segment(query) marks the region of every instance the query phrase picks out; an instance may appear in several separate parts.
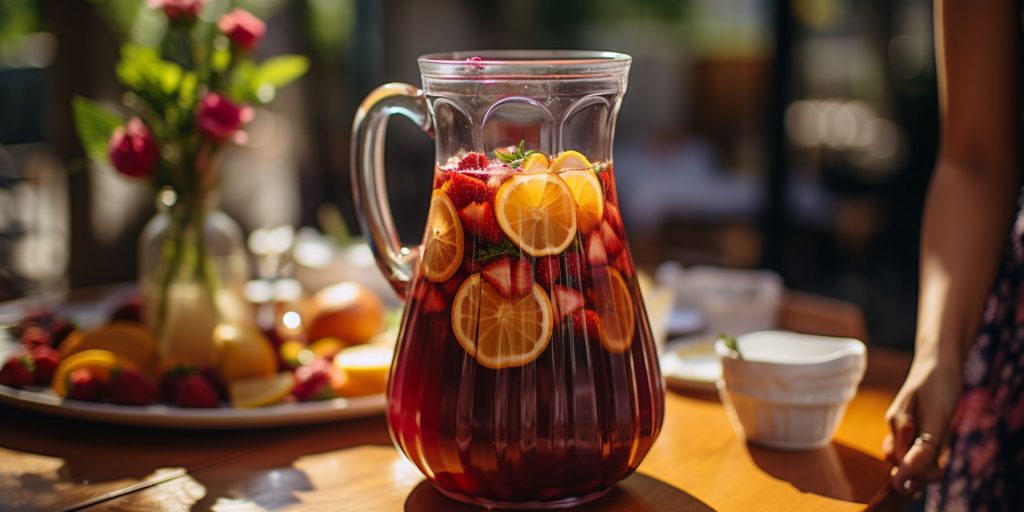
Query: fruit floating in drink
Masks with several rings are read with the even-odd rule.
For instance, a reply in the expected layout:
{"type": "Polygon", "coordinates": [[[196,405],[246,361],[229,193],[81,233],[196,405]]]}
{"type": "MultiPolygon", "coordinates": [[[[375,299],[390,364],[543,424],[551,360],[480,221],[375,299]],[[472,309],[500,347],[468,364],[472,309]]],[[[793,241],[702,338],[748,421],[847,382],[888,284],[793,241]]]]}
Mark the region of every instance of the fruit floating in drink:
{"type": "Polygon", "coordinates": [[[402,328],[406,334],[398,351],[389,392],[388,417],[396,443],[443,491],[451,495],[482,496],[495,503],[584,497],[603,490],[633,471],[657,435],[662,419],[662,389],[651,337],[644,311],[615,198],[612,163],[592,163],[573,150],[553,157],[516,150],[493,157],[472,152],[436,170],[420,272],[411,285],[411,301],[402,328]]]}

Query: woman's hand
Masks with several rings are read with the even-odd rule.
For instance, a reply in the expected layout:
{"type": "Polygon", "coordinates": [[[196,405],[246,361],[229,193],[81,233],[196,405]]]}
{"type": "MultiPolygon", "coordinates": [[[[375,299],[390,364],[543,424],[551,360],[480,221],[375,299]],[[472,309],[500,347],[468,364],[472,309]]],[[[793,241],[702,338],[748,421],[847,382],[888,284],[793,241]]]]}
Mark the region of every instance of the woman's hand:
{"type": "Polygon", "coordinates": [[[883,451],[888,459],[894,466],[890,483],[895,490],[903,494],[912,495],[918,491],[923,483],[940,479],[945,472],[939,465],[939,459],[950,438],[950,423],[958,404],[962,385],[962,376],[959,361],[948,361],[936,356],[919,355],[915,357],[908,377],[887,412],[886,418],[890,426],[890,431],[883,443],[883,451]]]}

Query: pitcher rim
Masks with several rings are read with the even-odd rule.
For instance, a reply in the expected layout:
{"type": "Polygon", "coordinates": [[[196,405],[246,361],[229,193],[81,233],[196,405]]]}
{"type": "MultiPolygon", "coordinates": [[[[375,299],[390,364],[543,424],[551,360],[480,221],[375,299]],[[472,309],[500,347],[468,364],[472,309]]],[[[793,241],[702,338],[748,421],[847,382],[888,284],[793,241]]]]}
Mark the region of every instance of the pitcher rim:
{"type": "Polygon", "coordinates": [[[585,50],[460,50],[425,54],[417,58],[423,78],[477,78],[483,76],[491,78],[589,78],[616,76],[627,72],[633,57],[627,54],[611,51],[585,50]]]}

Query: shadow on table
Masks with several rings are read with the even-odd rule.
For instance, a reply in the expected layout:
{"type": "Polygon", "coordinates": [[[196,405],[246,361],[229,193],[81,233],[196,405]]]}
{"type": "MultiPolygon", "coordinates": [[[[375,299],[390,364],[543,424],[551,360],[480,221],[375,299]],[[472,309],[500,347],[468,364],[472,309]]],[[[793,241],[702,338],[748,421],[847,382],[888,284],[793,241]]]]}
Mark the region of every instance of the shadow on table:
{"type": "Polygon", "coordinates": [[[748,449],[752,458],[756,465],[770,475],[788,482],[801,491],[841,500],[867,504],[888,479],[888,465],[872,456],[841,443],[834,442],[825,447],[807,451],[786,451],[767,448],[748,443],[748,449]]]}
{"type": "MultiPolygon", "coordinates": [[[[621,482],[605,496],[591,503],[571,509],[580,512],[605,512],[609,511],[652,512],[668,510],[676,512],[701,512],[714,510],[702,501],[684,491],[652,477],[639,473],[635,473],[621,482]]],[[[453,512],[463,512],[478,511],[483,509],[456,502],[446,497],[436,490],[426,481],[422,481],[410,493],[405,503],[405,512],[431,512],[441,510],[453,512]]]]}

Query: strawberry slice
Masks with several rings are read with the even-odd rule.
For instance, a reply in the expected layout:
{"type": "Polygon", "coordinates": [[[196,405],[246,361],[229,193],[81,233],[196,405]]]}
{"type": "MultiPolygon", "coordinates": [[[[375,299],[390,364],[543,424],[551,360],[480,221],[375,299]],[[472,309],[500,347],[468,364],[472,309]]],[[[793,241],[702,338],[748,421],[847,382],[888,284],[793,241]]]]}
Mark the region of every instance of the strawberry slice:
{"type": "Polygon", "coordinates": [[[582,254],[577,252],[568,252],[563,254],[565,263],[565,281],[571,284],[582,286],[589,286],[590,276],[582,254]]]}
{"type": "Polygon", "coordinates": [[[485,170],[489,165],[489,161],[484,154],[476,152],[469,152],[459,161],[457,168],[459,170],[485,170]]]}
{"type": "Polygon", "coordinates": [[[586,244],[587,262],[593,267],[600,267],[608,265],[609,261],[608,254],[605,247],[599,232],[595,232],[590,234],[587,240],[586,244]]]}
{"type": "Polygon", "coordinates": [[[537,283],[541,285],[546,290],[552,290],[552,287],[559,277],[560,273],[558,256],[545,256],[537,259],[535,278],[537,283]]]}
{"type": "Polygon", "coordinates": [[[430,283],[424,282],[421,292],[421,311],[428,314],[444,312],[448,306],[444,296],[437,286],[430,283]]]}
{"type": "Polygon", "coordinates": [[[482,277],[504,297],[511,297],[512,289],[511,262],[509,257],[501,257],[487,264],[482,271],[482,277]]]}
{"type": "Polygon", "coordinates": [[[450,298],[454,297],[457,291],[465,279],[465,275],[457,272],[455,275],[440,284],[440,288],[446,297],[450,298]]]}
{"type": "Polygon", "coordinates": [[[611,224],[612,227],[618,235],[622,236],[624,234],[623,223],[620,210],[615,204],[606,201],[605,205],[604,220],[611,224]]]}
{"type": "Polygon", "coordinates": [[[585,304],[585,299],[581,291],[561,285],[554,285],[551,289],[552,304],[555,317],[560,319],[565,316],[583,308],[585,304]]]}
{"type": "Polygon", "coordinates": [[[623,251],[614,259],[613,266],[625,277],[632,277],[635,273],[635,267],[629,254],[625,251],[623,251]]]}
{"type": "Polygon", "coordinates": [[[512,262],[510,272],[512,296],[519,298],[523,297],[532,292],[534,281],[534,272],[532,264],[530,260],[525,258],[521,258],[512,262]]]}
{"type": "Polygon", "coordinates": [[[494,244],[500,243],[504,235],[497,221],[490,203],[486,202],[471,202],[463,208],[458,211],[458,215],[464,229],[469,232],[474,234],[489,243],[494,244]]]}
{"type": "Polygon", "coordinates": [[[590,309],[581,309],[569,314],[568,319],[569,329],[572,337],[585,340],[600,340],[600,320],[596,312],[590,309]]]}
{"type": "Polygon", "coordinates": [[[462,172],[452,172],[450,178],[444,185],[441,190],[445,192],[458,210],[473,202],[483,202],[487,200],[488,192],[486,184],[479,179],[469,176],[462,172]]]}
{"type": "Polygon", "coordinates": [[[617,255],[622,252],[625,247],[623,240],[617,235],[614,229],[609,222],[605,221],[602,224],[599,230],[604,247],[608,257],[613,258],[617,255]]]}

